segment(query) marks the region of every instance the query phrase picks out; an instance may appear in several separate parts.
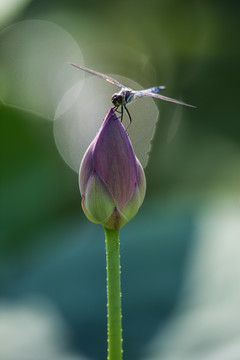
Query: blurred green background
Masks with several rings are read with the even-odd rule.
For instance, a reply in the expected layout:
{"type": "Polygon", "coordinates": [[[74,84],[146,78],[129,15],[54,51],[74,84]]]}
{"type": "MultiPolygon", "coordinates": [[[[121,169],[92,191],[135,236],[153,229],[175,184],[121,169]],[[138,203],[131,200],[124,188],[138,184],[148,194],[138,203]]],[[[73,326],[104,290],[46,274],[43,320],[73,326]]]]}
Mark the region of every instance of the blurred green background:
{"type": "MultiPolygon", "coordinates": [[[[2,1],[0,20],[2,29],[16,22],[33,19],[53,22],[66,31],[75,39],[84,55],[85,65],[100,71],[126,76],[146,87],[162,84],[167,86],[166,95],[197,105],[197,110],[183,109],[179,126],[173,122],[176,105],[155,101],[161,115],[153,142],[150,160],[146,170],[148,188],[145,201],[137,216],[121,230],[121,244],[124,358],[133,360],[144,359],[216,359],[232,360],[240,358],[240,347],[226,353],[239,332],[239,285],[240,271],[238,257],[239,251],[240,191],[239,48],[239,1],[201,1],[151,0],[144,2],[133,0],[117,2],[91,0],[87,1],[19,1],[6,4],[2,1]],[[192,313],[198,308],[201,316],[192,318],[192,313]],[[235,315],[222,317],[231,310],[235,315]]],[[[104,234],[102,228],[87,221],[81,209],[77,175],[63,161],[55,145],[52,122],[34,113],[11,106],[3,102],[0,111],[1,184],[0,203],[0,318],[4,319],[1,326],[0,354],[2,359],[88,359],[101,360],[106,358],[106,287],[104,234]],[[46,314],[46,336],[37,332],[39,322],[30,316],[35,327],[33,332],[26,318],[33,312],[44,318],[39,309],[46,314]],[[59,318],[64,330],[56,339],[59,318]],[[30,340],[32,335],[39,339],[40,345],[30,340]],[[22,331],[27,335],[25,341],[18,337],[22,331]],[[18,351],[11,353],[13,344],[18,351]]],[[[0,33],[0,78],[2,92],[10,86],[15,87],[14,80],[6,71],[2,38],[0,33]]],[[[15,48],[14,65],[26,55],[15,48]]]]}

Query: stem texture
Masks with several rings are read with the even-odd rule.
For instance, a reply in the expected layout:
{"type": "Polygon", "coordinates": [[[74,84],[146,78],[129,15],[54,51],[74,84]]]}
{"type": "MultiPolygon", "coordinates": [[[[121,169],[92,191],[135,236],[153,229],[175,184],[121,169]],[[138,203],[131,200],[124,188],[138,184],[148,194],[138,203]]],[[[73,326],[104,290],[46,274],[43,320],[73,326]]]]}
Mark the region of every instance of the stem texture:
{"type": "Polygon", "coordinates": [[[107,273],[107,295],[108,329],[108,360],[122,360],[122,326],[121,303],[121,296],[120,273],[120,249],[119,234],[119,230],[110,230],[105,228],[106,251],[107,273]]]}

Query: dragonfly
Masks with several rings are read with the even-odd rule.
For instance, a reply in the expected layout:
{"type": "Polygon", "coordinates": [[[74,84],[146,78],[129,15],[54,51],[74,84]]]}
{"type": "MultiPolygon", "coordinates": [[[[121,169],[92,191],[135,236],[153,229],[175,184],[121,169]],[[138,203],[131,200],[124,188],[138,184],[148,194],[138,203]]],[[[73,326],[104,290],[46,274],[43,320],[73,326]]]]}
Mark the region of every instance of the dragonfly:
{"type": "Polygon", "coordinates": [[[67,63],[79,69],[89,73],[98,77],[110,83],[111,84],[115,85],[121,89],[119,92],[113,94],[111,99],[113,106],[114,111],[120,113],[121,123],[123,120],[123,114],[125,110],[129,118],[129,124],[127,128],[131,125],[132,119],[127,106],[128,105],[138,99],[144,97],[151,97],[170,102],[194,108],[195,106],[186,103],[175,99],[158,94],[161,91],[165,89],[165,86],[157,86],[150,88],[142,90],[134,90],[124,85],[117,80],[108,75],[92,70],[81,65],[81,66],[71,62],[67,63]],[[120,106],[120,111],[118,110],[120,106]]]}

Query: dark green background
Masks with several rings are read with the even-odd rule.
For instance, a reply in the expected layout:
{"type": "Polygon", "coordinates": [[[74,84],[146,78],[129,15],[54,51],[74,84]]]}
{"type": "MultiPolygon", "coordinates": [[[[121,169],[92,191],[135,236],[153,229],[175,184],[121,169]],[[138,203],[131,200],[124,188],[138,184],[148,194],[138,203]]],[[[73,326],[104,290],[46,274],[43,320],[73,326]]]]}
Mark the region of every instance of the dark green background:
{"type": "MultiPolygon", "coordinates": [[[[198,109],[185,111],[177,139],[169,146],[166,140],[173,109],[169,103],[156,102],[161,111],[161,118],[153,143],[151,158],[146,171],[148,188],[145,201],[137,216],[121,230],[124,358],[134,360],[146,358],[145,350],[150,341],[168,320],[178,301],[179,291],[186,275],[185,268],[195,237],[195,223],[199,215],[214,200],[230,194],[239,201],[240,157],[239,88],[239,3],[235,1],[122,1],[118,2],[102,1],[43,1],[37,0],[32,2],[4,24],[6,25],[25,19],[42,19],[52,21],[65,28],[83,46],[101,43],[120,43],[148,55],[156,73],[156,83],[170,85],[168,95],[177,98],[181,93],[188,103],[196,105],[198,109]]],[[[36,115],[2,105],[0,109],[1,188],[0,223],[0,276],[1,298],[15,302],[28,296],[41,295],[50,300],[59,311],[70,331],[69,349],[93,359],[101,360],[106,358],[106,287],[104,234],[102,228],[87,221],[81,209],[77,175],[63,162],[55,146],[52,131],[52,124],[36,115]]],[[[128,53],[124,54],[124,64],[112,54],[110,47],[105,66],[110,72],[118,72],[144,85],[151,86],[150,79],[142,79],[128,53]]]]}

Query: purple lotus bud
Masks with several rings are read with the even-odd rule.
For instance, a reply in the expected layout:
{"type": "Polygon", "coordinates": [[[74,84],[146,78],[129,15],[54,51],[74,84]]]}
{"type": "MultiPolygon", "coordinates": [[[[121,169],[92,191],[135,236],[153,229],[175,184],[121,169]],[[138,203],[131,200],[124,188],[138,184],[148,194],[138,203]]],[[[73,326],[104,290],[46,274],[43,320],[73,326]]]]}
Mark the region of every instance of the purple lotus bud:
{"type": "Polygon", "coordinates": [[[80,190],[82,197],[82,206],[86,216],[92,221],[96,223],[100,223],[105,227],[109,229],[119,229],[136,214],[143,201],[146,188],[146,183],[144,171],[140,163],[136,157],[131,143],[126,131],[111,107],[98,133],[84,155],[80,168],[80,190]]]}

